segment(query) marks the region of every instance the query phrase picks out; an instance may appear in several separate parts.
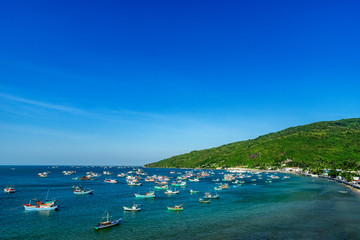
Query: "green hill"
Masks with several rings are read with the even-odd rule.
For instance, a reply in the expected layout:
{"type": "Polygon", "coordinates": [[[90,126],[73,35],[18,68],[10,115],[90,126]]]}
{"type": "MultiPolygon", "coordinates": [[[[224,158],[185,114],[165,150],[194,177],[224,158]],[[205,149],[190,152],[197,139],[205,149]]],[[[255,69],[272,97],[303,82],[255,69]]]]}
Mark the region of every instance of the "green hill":
{"type": "Polygon", "coordinates": [[[224,167],[247,166],[253,168],[275,167],[279,167],[286,161],[287,166],[308,167],[313,169],[325,167],[348,169],[360,169],[360,118],[354,118],[335,121],[319,122],[301,126],[293,127],[274,133],[261,136],[255,139],[231,143],[223,146],[188,153],[168,158],[158,162],[146,165],[146,167],[168,167],[209,168],[224,167]]]}

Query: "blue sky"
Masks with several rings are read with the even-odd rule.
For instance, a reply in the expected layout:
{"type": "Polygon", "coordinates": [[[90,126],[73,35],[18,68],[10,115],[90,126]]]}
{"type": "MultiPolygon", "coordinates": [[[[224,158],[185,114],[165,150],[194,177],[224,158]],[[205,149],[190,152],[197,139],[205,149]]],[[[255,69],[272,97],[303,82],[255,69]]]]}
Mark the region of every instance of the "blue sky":
{"type": "Polygon", "coordinates": [[[96,164],[139,165],[160,160],[174,155],[248,139],[293,126],[325,120],[359,117],[360,101],[360,18],[358,1],[146,1],[15,1],[2,1],[0,13],[0,164],[96,164]]]}

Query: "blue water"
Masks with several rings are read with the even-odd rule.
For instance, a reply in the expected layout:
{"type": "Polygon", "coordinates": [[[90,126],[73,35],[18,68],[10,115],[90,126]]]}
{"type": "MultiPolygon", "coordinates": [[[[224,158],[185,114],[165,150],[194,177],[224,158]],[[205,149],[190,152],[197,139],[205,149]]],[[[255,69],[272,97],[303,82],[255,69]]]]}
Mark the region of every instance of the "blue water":
{"type": "MultiPolygon", "coordinates": [[[[242,186],[219,191],[220,199],[213,199],[210,204],[199,204],[198,199],[204,196],[205,191],[215,192],[216,183],[211,180],[222,177],[221,171],[215,171],[215,175],[200,179],[200,182],[188,182],[187,187],[181,188],[178,195],[168,196],[161,190],[156,191],[156,199],[135,199],[134,193],[144,193],[152,189],[155,183],[142,181],[144,186],[127,186],[124,178],[118,178],[119,184],[104,184],[104,175],[100,176],[98,181],[76,181],[72,177],[83,176],[88,171],[101,173],[104,169],[100,167],[59,167],[54,169],[47,166],[0,166],[0,186],[15,185],[16,193],[8,194],[0,192],[0,223],[2,227],[0,239],[166,239],[360,239],[360,195],[344,186],[324,179],[311,178],[292,175],[286,180],[276,179],[271,183],[265,183],[267,176],[264,172],[262,178],[254,182],[249,179],[239,179],[247,182],[242,186]],[[22,204],[28,203],[30,199],[45,199],[48,193],[48,198],[55,198],[59,200],[60,207],[58,211],[42,212],[28,212],[23,209],[22,204]],[[105,211],[109,211],[112,219],[123,218],[121,225],[97,231],[92,227],[100,222],[105,211]],[[86,188],[95,190],[94,195],[74,195],[72,186],[80,184],[86,188]],[[141,204],[141,212],[123,212],[123,206],[130,206],[134,203],[141,204]],[[185,203],[183,212],[168,212],[166,207],[185,203]],[[62,174],[62,170],[77,170],[76,174],[67,177],[62,174]],[[49,171],[52,173],[46,178],[40,178],[36,173],[49,171]],[[201,190],[199,194],[190,194],[189,189],[201,190]],[[337,191],[349,191],[345,195],[337,191]]],[[[166,175],[172,177],[179,175],[169,173],[175,169],[143,169],[150,175],[166,175]]],[[[114,175],[132,170],[132,168],[113,168],[109,169],[114,175]]],[[[176,168],[176,173],[185,172],[176,168]]],[[[279,173],[280,178],[284,175],[279,173]]]]}

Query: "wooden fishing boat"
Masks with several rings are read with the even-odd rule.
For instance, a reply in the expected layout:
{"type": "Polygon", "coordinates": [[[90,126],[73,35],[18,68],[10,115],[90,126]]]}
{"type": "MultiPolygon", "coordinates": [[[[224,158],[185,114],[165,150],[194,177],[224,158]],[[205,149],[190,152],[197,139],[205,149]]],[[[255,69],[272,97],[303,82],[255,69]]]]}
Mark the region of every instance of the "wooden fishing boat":
{"type": "Polygon", "coordinates": [[[155,197],[155,192],[151,191],[149,192],[144,195],[135,193],[135,197],[138,198],[155,198],[156,196],[155,197]]]}
{"type": "Polygon", "coordinates": [[[168,195],[175,194],[179,194],[180,191],[175,189],[176,190],[167,189],[169,190],[165,191],[165,194],[170,194],[168,195]]]}
{"type": "Polygon", "coordinates": [[[8,186],[4,188],[4,192],[7,193],[14,193],[15,192],[15,188],[12,186],[8,186]]]}
{"type": "Polygon", "coordinates": [[[100,230],[101,229],[110,227],[120,224],[120,220],[121,222],[122,218],[112,221],[109,221],[109,213],[107,213],[107,220],[99,223],[99,224],[94,227],[96,230],[100,230]]]}
{"type": "Polygon", "coordinates": [[[197,178],[193,178],[195,179],[187,179],[191,182],[199,182],[199,179],[197,178]]]}
{"type": "Polygon", "coordinates": [[[182,206],[185,204],[180,204],[182,205],[176,205],[173,207],[167,207],[168,211],[183,211],[184,210],[182,206]]]}
{"type": "Polygon", "coordinates": [[[157,190],[164,190],[168,189],[168,185],[166,184],[162,184],[164,185],[158,185],[154,186],[154,189],[157,190]]]}
{"type": "Polygon", "coordinates": [[[126,184],[129,186],[142,186],[142,183],[131,181],[130,181],[126,184]]]}
{"type": "Polygon", "coordinates": [[[35,203],[36,204],[31,204],[31,200],[29,203],[30,204],[23,204],[25,210],[34,211],[41,211],[46,210],[46,211],[50,210],[54,210],[58,209],[59,205],[55,205],[55,204],[57,201],[58,200],[42,202],[37,200],[35,203]]]}
{"type": "Polygon", "coordinates": [[[74,194],[79,195],[88,194],[92,194],[94,190],[88,190],[84,189],[81,187],[76,187],[74,191],[74,194]]]}
{"type": "Polygon", "coordinates": [[[185,187],[186,186],[186,182],[174,182],[170,185],[172,186],[179,187],[185,187]]]}
{"type": "Polygon", "coordinates": [[[210,199],[206,200],[204,200],[200,198],[199,201],[199,203],[209,203],[212,201],[210,199]]]}
{"type": "Polygon", "coordinates": [[[123,207],[125,211],[139,211],[142,209],[140,208],[139,208],[137,204],[135,204],[131,207],[124,207],[126,206],[123,207]]]}
{"type": "Polygon", "coordinates": [[[117,183],[117,180],[115,179],[105,179],[104,182],[109,183],[117,183]]]}
{"type": "Polygon", "coordinates": [[[213,195],[209,193],[205,193],[204,199],[218,199],[219,198],[219,194],[217,194],[213,195]]]}

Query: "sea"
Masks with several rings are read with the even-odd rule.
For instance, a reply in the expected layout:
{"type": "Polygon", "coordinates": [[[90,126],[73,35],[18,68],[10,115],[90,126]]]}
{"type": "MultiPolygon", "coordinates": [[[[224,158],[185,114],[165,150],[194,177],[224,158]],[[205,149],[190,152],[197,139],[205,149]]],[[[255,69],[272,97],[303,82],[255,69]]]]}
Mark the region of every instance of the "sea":
{"type": "MultiPolygon", "coordinates": [[[[0,193],[0,239],[82,239],[86,240],[99,239],[206,239],[354,239],[360,239],[360,197],[359,193],[341,184],[324,179],[301,176],[293,174],[271,173],[263,172],[257,175],[245,172],[246,177],[238,180],[244,181],[243,185],[227,182],[231,188],[219,191],[215,190],[227,172],[223,170],[211,170],[208,177],[200,178],[198,182],[187,182],[187,187],[177,187],[181,192],[177,195],[166,195],[163,190],[155,190],[155,199],[136,199],[134,193],[144,194],[154,189],[154,183],[141,180],[143,186],[128,186],[125,178],[118,178],[116,174],[134,171],[134,167],[64,166],[0,166],[0,186],[14,185],[16,193],[0,193]],[[25,211],[23,205],[34,199],[46,200],[46,198],[58,200],[59,207],[58,211],[25,211]],[[102,221],[108,211],[112,220],[122,218],[121,225],[95,231],[94,226],[102,221]],[[72,179],[83,176],[90,171],[102,174],[104,170],[114,172],[112,176],[101,175],[95,181],[81,181],[72,179]],[[205,192],[218,193],[220,199],[212,199],[210,204],[200,204],[198,199],[204,197],[205,192]],[[73,186],[81,185],[85,188],[95,190],[92,195],[75,195],[73,186]],[[142,210],[138,212],[124,212],[123,206],[130,207],[137,203],[142,210]],[[175,212],[168,211],[166,207],[183,204],[184,211],[175,212]],[[118,184],[104,183],[105,178],[118,179],[118,184]],[[39,177],[37,173],[50,171],[49,177],[39,177]],[[64,175],[62,171],[76,170],[76,174],[64,175]],[[198,194],[191,194],[189,189],[198,190],[198,194]],[[269,178],[270,174],[279,176],[279,178],[269,178]]],[[[174,180],[191,169],[140,168],[150,176],[155,175],[167,176],[174,180]]],[[[203,170],[193,170],[195,174],[203,170]]]]}

